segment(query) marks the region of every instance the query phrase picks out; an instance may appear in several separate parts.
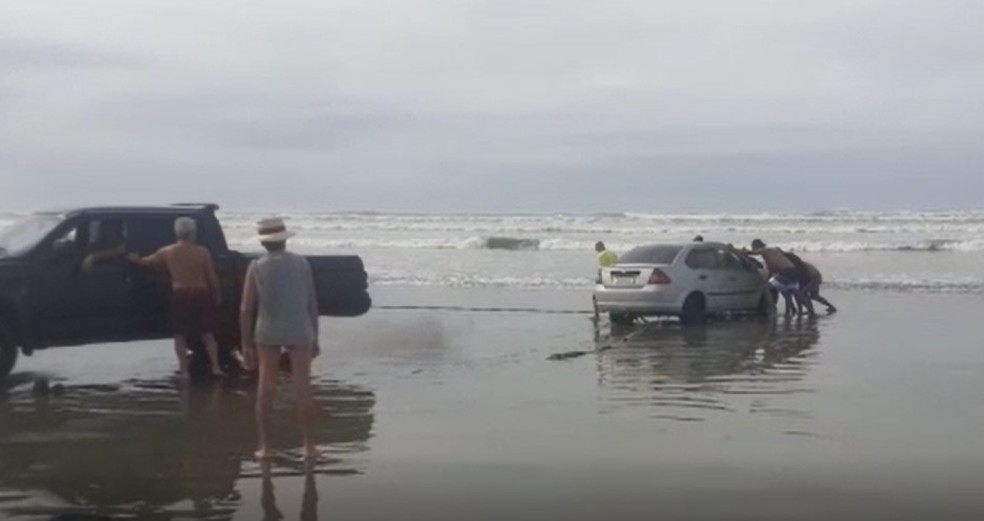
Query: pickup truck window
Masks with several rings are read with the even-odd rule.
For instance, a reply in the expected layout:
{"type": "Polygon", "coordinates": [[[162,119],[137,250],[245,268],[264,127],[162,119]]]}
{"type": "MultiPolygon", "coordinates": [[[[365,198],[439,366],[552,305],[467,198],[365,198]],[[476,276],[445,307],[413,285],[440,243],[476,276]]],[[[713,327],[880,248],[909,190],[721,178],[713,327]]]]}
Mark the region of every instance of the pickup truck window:
{"type": "Polygon", "coordinates": [[[156,252],[161,248],[175,242],[174,225],[174,218],[168,216],[160,217],[136,217],[128,220],[127,227],[130,232],[127,243],[128,251],[136,253],[142,256],[146,256],[156,252]]]}
{"type": "Polygon", "coordinates": [[[64,221],[61,216],[54,215],[34,215],[18,221],[10,227],[0,232],[0,256],[16,256],[27,252],[36,245],[64,221]]]}
{"type": "MultiPolygon", "coordinates": [[[[128,251],[134,252],[144,256],[152,254],[163,247],[174,243],[176,239],[174,230],[175,214],[165,216],[136,216],[127,220],[128,239],[127,243],[128,251]]],[[[198,228],[197,243],[207,248],[214,255],[226,252],[227,248],[223,238],[223,233],[216,220],[202,217],[197,215],[187,215],[195,220],[198,228]]]]}

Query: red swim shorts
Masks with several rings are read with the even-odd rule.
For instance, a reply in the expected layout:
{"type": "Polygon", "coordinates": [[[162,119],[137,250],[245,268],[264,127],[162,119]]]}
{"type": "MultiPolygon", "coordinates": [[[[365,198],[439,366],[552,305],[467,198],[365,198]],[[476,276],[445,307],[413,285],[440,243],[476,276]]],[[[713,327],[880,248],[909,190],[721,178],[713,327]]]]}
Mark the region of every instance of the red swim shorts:
{"type": "Polygon", "coordinates": [[[171,328],[174,335],[187,337],[215,332],[217,309],[215,297],[209,288],[183,288],[173,290],[171,301],[171,328]]]}

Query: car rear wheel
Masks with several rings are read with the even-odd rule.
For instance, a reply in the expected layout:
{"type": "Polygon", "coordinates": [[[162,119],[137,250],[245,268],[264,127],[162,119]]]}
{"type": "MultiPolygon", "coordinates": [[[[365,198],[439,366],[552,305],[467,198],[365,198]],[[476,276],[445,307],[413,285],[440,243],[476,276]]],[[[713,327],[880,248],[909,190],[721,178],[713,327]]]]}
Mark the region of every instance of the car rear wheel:
{"type": "Polygon", "coordinates": [[[12,330],[7,323],[0,321],[0,381],[10,374],[16,363],[18,356],[18,348],[14,340],[13,334],[12,330]]]}
{"type": "Polygon", "coordinates": [[[698,293],[693,293],[687,297],[683,305],[680,317],[682,323],[687,325],[703,323],[706,319],[706,302],[704,296],[698,293]]]}
{"type": "Polygon", "coordinates": [[[756,309],[756,315],[764,317],[771,315],[775,309],[775,301],[767,288],[761,293],[758,305],[756,309]]]}

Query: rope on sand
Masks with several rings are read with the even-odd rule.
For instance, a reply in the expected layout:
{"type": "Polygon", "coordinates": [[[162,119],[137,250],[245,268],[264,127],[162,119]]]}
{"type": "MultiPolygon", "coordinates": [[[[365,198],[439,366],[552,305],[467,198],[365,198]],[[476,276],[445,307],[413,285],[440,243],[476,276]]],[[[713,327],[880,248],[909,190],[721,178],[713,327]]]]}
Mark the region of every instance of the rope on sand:
{"type": "Polygon", "coordinates": [[[554,309],[535,308],[525,307],[488,307],[466,306],[428,305],[382,305],[380,306],[373,306],[377,309],[390,310],[434,310],[447,311],[470,312],[508,312],[529,313],[552,314],[592,314],[591,310],[576,310],[554,309]]]}

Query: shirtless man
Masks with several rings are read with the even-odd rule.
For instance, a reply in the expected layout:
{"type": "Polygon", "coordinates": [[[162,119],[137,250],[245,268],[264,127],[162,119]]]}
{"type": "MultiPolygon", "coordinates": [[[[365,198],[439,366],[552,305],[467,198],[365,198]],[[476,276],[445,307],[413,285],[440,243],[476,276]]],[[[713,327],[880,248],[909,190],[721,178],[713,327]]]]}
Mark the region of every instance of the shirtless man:
{"type": "Polygon", "coordinates": [[[179,379],[188,379],[188,338],[199,334],[206,346],[213,376],[224,376],[218,363],[218,348],[214,333],[217,309],[221,302],[221,295],[213,262],[210,254],[206,248],[196,244],[197,228],[195,221],[189,217],[180,217],[175,222],[174,228],[177,241],[173,244],[162,248],[152,255],[142,258],[134,254],[127,256],[128,260],[139,265],[167,270],[170,274],[172,287],[171,312],[171,321],[179,367],[179,379]]]}
{"type": "Polygon", "coordinates": [[[793,314],[796,307],[791,293],[798,290],[798,274],[794,264],[779,248],[769,248],[761,239],[756,239],[751,244],[752,248],[749,254],[761,256],[770,275],[772,275],[777,288],[784,298],[786,305],[786,315],[793,314]]]}

